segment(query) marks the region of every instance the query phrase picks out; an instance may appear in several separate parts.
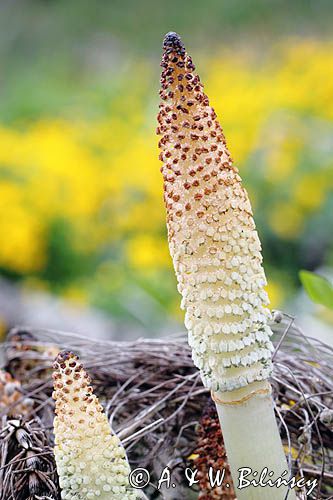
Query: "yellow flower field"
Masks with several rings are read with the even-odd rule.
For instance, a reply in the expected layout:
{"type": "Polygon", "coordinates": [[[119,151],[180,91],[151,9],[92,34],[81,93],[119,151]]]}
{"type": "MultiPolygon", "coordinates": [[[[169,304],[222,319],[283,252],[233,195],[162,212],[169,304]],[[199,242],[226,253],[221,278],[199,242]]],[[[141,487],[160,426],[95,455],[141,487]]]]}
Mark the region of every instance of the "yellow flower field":
{"type": "MultiPolygon", "coordinates": [[[[145,96],[157,89],[158,84],[149,80],[150,65],[138,63],[137,68],[131,68],[131,74],[136,76],[133,95],[121,94],[116,106],[110,108],[106,117],[67,120],[50,116],[31,123],[0,126],[0,267],[4,272],[47,287],[54,287],[63,294],[75,297],[75,289],[80,290],[79,297],[107,308],[109,303],[126,292],[129,283],[133,282],[152,295],[163,287],[157,302],[174,312],[179,299],[168,288],[168,280],[173,283],[172,269],[165,236],[165,218],[155,130],[155,117],[157,98],[147,103],[145,96]],[[68,281],[64,270],[61,279],[57,280],[57,268],[67,256],[59,248],[65,244],[70,247],[68,281]],[[58,242],[59,231],[54,230],[60,220],[64,229],[58,242]],[[97,288],[110,298],[96,299],[97,288]],[[161,285],[161,277],[167,277],[165,283],[161,285]]],[[[207,91],[220,118],[231,150],[251,197],[263,244],[274,305],[278,305],[288,293],[288,288],[281,284],[289,273],[289,264],[273,253],[277,241],[291,252],[301,252],[302,242],[306,245],[308,230],[317,218],[324,225],[332,206],[333,174],[332,136],[333,128],[333,42],[291,39],[275,46],[263,56],[244,49],[236,53],[222,50],[200,70],[204,75],[207,91]]],[[[290,267],[302,262],[293,256],[290,267]]]]}

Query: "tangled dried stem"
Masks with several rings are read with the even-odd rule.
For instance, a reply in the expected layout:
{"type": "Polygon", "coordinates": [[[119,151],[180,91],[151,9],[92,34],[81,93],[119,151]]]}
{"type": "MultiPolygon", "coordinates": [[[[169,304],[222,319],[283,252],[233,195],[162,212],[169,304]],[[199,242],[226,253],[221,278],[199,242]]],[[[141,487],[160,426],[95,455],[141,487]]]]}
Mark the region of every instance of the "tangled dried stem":
{"type": "Polygon", "coordinates": [[[42,423],[37,417],[28,422],[21,418],[14,419],[3,417],[1,422],[0,445],[0,500],[60,500],[60,491],[53,452],[48,443],[48,430],[44,428],[42,423]]]}

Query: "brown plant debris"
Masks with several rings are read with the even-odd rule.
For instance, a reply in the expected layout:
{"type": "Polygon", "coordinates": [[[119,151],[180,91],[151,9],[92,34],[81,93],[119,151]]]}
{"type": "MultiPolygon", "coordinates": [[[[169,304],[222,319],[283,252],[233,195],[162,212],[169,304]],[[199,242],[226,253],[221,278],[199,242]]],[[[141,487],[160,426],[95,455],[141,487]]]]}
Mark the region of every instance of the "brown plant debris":
{"type": "Polygon", "coordinates": [[[28,422],[24,421],[22,418],[14,419],[3,417],[1,424],[0,441],[0,500],[60,500],[60,491],[53,452],[48,442],[48,432],[43,427],[42,423],[37,419],[33,419],[28,422]]]}
{"type": "Polygon", "coordinates": [[[215,406],[211,400],[209,400],[201,418],[197,432],[198,447],[194,451],[192,455],[192,469],[198,471],[197,476],[200,481],[199,485],[200,487],[199,500],[235,500],[236,498],[230,471],[227,459],[221,430],[218,417],[215,406]],[[209,479],[209,470],[214,471],[225,471],[222,485],[212,488],[209,479]]]}

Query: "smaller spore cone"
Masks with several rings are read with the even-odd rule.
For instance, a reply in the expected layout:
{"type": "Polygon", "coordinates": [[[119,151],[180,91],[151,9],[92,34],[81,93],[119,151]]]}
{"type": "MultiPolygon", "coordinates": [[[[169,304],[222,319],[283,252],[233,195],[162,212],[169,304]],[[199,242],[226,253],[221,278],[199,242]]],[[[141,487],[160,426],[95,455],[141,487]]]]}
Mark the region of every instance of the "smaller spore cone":
{"type": "Polygon", "coordinates": [[[81,500],[98,498],[102,500],[112,499],[117,500],[133,500],[138,498],[129,485],[128,478],[130,471],[125,452],[117,436],[112,435],[107,418],[90,384],[90,379],[76,355],[68,351],[63,351],[57,356],[54,366],[54,391],[53,396],[56,402],[56,416],[54,421],[55,443],[55,454],[63,499],[81,500]]]}
{"type": "Polygon", "coordinates": [[[54,345],[44,345],[37,340],[36,336],[26,328],[16,327],[11,330],[7,336],[5,347],[6,365],[6,370],[12,374],[12,375],[25,386],[27,380],[32,381],[40,382],[40,380],[47,380],[51,375],[50,367],[55,357],[59,353],[59,348],[54,345]]]}
{"type": "Polygon", "coordinates": [[[182,296],[182,308],[186,310],[185,320],[194,363],[200,369],[204,385],[216,392],[232,391],[268,379],[272,369],[271,358],[273,347],[270,338],[272,333],[267,323],[270,313],[267,307],[269,301],[265,290],[266,280],[262,264],[261,246],[255,226],[250,202],[246,191],[242,185],[238,170],[233,164],[222,129],[205,93],[191,58],[186,51],[179,35],[172,32],[166,35],[163,45],[161,84],[157,134],[161,136],[159,141],[160,159],[163,163],[161,170],[164,181],[164,198],[167,215],[169,246],[178,282],[178,289],[182,296]]]}
{"type": "Polygon", "coordinates": [[[32,410],[34,402],[31,398],[25,396],[20,382],[14,378],[10,373],[4,370],[0,369],[0,416],[5,415],[11,416],[26,415],[32,410]]]}

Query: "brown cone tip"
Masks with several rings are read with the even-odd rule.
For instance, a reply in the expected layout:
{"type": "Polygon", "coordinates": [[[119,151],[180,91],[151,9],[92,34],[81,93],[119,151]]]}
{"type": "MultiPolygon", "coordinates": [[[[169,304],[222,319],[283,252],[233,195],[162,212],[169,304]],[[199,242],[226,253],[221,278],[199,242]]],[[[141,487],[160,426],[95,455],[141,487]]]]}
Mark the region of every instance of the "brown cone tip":
{"type": "Polygon", "coordinates": [[[54,362],[54,369],[58,369],[61,364],[71,359],[74,360],[78,360],[79,358],[73,352],[65,350],[59,352],[54,362]]]}
{"type": "Polygon", "coordinates": [[[177,33],[173,32],[169,32],[165,35],[163,43],[163,48],[168,54],[172,51],[177,53],[180,55],[184,55],[185,53],[185,47],[180,37],[177,33]]]}

